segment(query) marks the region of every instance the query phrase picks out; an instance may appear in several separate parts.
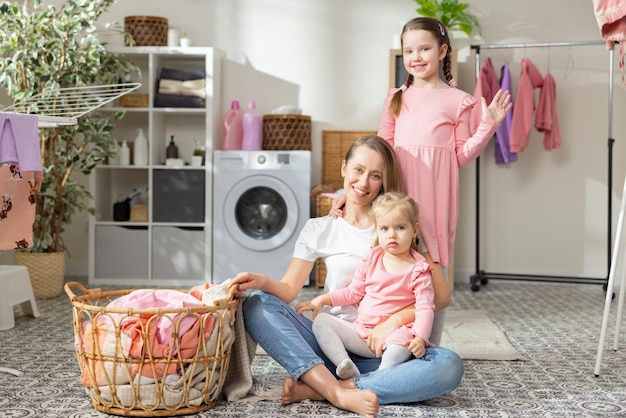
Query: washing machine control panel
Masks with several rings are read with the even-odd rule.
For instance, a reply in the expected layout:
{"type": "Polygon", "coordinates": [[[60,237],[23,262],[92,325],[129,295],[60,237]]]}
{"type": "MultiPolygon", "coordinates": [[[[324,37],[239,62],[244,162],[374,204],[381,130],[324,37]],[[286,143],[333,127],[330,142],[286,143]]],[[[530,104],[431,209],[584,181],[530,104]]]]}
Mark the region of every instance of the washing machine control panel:
{"type": "Polygon", "coordinates": [[[246,151],[241,155],[244,170],[270,170],[274,169],[279,170],[283,166],[287,166],[291,165],[290,153],[286,152],[280,152],[272,151],[274,152],[262,151],[246,151]]]}

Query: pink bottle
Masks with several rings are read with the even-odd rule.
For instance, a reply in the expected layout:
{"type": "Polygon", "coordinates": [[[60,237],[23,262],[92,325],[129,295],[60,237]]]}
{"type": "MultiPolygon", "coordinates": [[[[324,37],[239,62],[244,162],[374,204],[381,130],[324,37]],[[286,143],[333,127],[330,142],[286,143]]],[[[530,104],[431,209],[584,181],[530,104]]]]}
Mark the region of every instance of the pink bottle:
{"type": "Polygon", "coordinates": [[[242,146],[243,150],[262,150],[262,124],[263,122],[262,115],[256,111],[256,105],[254,101],[250,101],[248,107],[249,111],[243,115],[243,139],[242,146]]]}
{"type": "Polygon", "coordinates": [[[243,132],[243,113],[240,109],[239,101],[233,100],[231,104],[231,109],[224,115],[223,122],[223,127],[222,150],[242,150],[243,132]]]}

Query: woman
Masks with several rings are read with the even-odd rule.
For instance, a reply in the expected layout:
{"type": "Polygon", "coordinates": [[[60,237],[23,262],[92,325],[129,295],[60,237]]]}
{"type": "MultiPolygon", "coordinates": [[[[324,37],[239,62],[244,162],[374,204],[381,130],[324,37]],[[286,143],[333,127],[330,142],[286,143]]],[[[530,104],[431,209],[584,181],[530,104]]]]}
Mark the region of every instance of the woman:
{"type": "MultiPolygon", "coordinates": [[[[425,356],[378,372],[379,358],[369,359],[352,356],[362,375],[352,379],[338,380],[332,372],[333,364],[322,352],[312,332],[312,321],[298,314],[289,304],[297,297],[308,278],[318,257],[324,257],[327,268],[325,292],[343,287],[352,279],[356,266],[373,241],[374,235],[373,221],[368,214],[372,201],[381,193],[389,191],[403,191],[393,149],[381,137],[370,135],[357,139],[347,152],[341,168],[346,196],[342,218],[323,217],[310,219],[304,227],[296,244],[293,257],[282,280],[275,281],[264,275],[245,272],[239,274],[231,281],[241,290],[258,289],[263,292],[254,292],[244,301],[243,308],[246,330],[292,377],[285,379],[281,401],[286,404],[306,399],[327,400],[337,407],[371,417],[379,410],[379,404],[416,402],[438,396],[457,388],[463,374],[463,364],[458,355],[444,348],[429,348],[425,356]]],[[[380,353],[386,336],[400,326],[414,320],[412,307],[407,307],[376,327],[368,339],[368,344],[373,351],[380,353]]],[[[431,262],[433,269],[433,283],[436,309],[441,309],[449,305],[450,297],[446,281],[439,266],[431,262]]],[[[356,306],[331,307],[327,312],[353,322],[356,316],[356,306]]]]}

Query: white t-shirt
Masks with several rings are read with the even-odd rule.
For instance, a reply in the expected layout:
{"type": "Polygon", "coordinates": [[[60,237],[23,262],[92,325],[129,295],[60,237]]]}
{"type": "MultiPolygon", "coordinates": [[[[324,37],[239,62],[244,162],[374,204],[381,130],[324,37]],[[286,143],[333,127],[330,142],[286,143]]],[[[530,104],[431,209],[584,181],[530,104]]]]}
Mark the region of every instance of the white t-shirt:
{"type": "MultiPolygon", "coordinates": [[[[346,286],[352,279],[357,266],[365,253],[372,245],[375,235],[374,227],[360,229],[348,223],[342,218],[335,218],[327,216],[308,219],[302,230],[295,246],[293,257],[315,262],[320,257],[324,258],[327,274],[325,282],[324,292],[333,291],[346,286]]],[[[349,321],[354,321],[357,313],[357,305],[348,305],[350,306],[324,307],[325,311],[349,321]]]]}

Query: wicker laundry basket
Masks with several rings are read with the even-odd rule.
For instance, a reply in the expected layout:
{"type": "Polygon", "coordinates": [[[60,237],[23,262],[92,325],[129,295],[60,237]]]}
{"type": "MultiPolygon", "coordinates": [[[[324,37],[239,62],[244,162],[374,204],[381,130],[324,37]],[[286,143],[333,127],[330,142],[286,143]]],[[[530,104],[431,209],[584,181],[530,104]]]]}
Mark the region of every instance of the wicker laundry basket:
{"type": "Polygon", "coordinates": [[[217,402],[223,387],[231,355],[231,349],[235,336],[234,329],[235,313],[238,301],[235,295],[235,287],[231,288],[227,297],[215,302],[213,306],[206,305],[181,308],[139,309],[106,307],[113,299],[129,294],[134,290],[103,291],[99,289],[87,289],[77,282],[67,282],[64,289],[72,303],[73,321],[77,359],[81,372],[81,380],[87,391],[95,408],[104,413],[125,416],[173,416],[195,414],[212,408],[217,402]],[[164,324],[157,321],[165,321],[166,327],[172,331],[165,336],[155,332],[156,324],[164,324]],[[163,340],[172,342],[168,345],[163,345],[163,340]]]}

